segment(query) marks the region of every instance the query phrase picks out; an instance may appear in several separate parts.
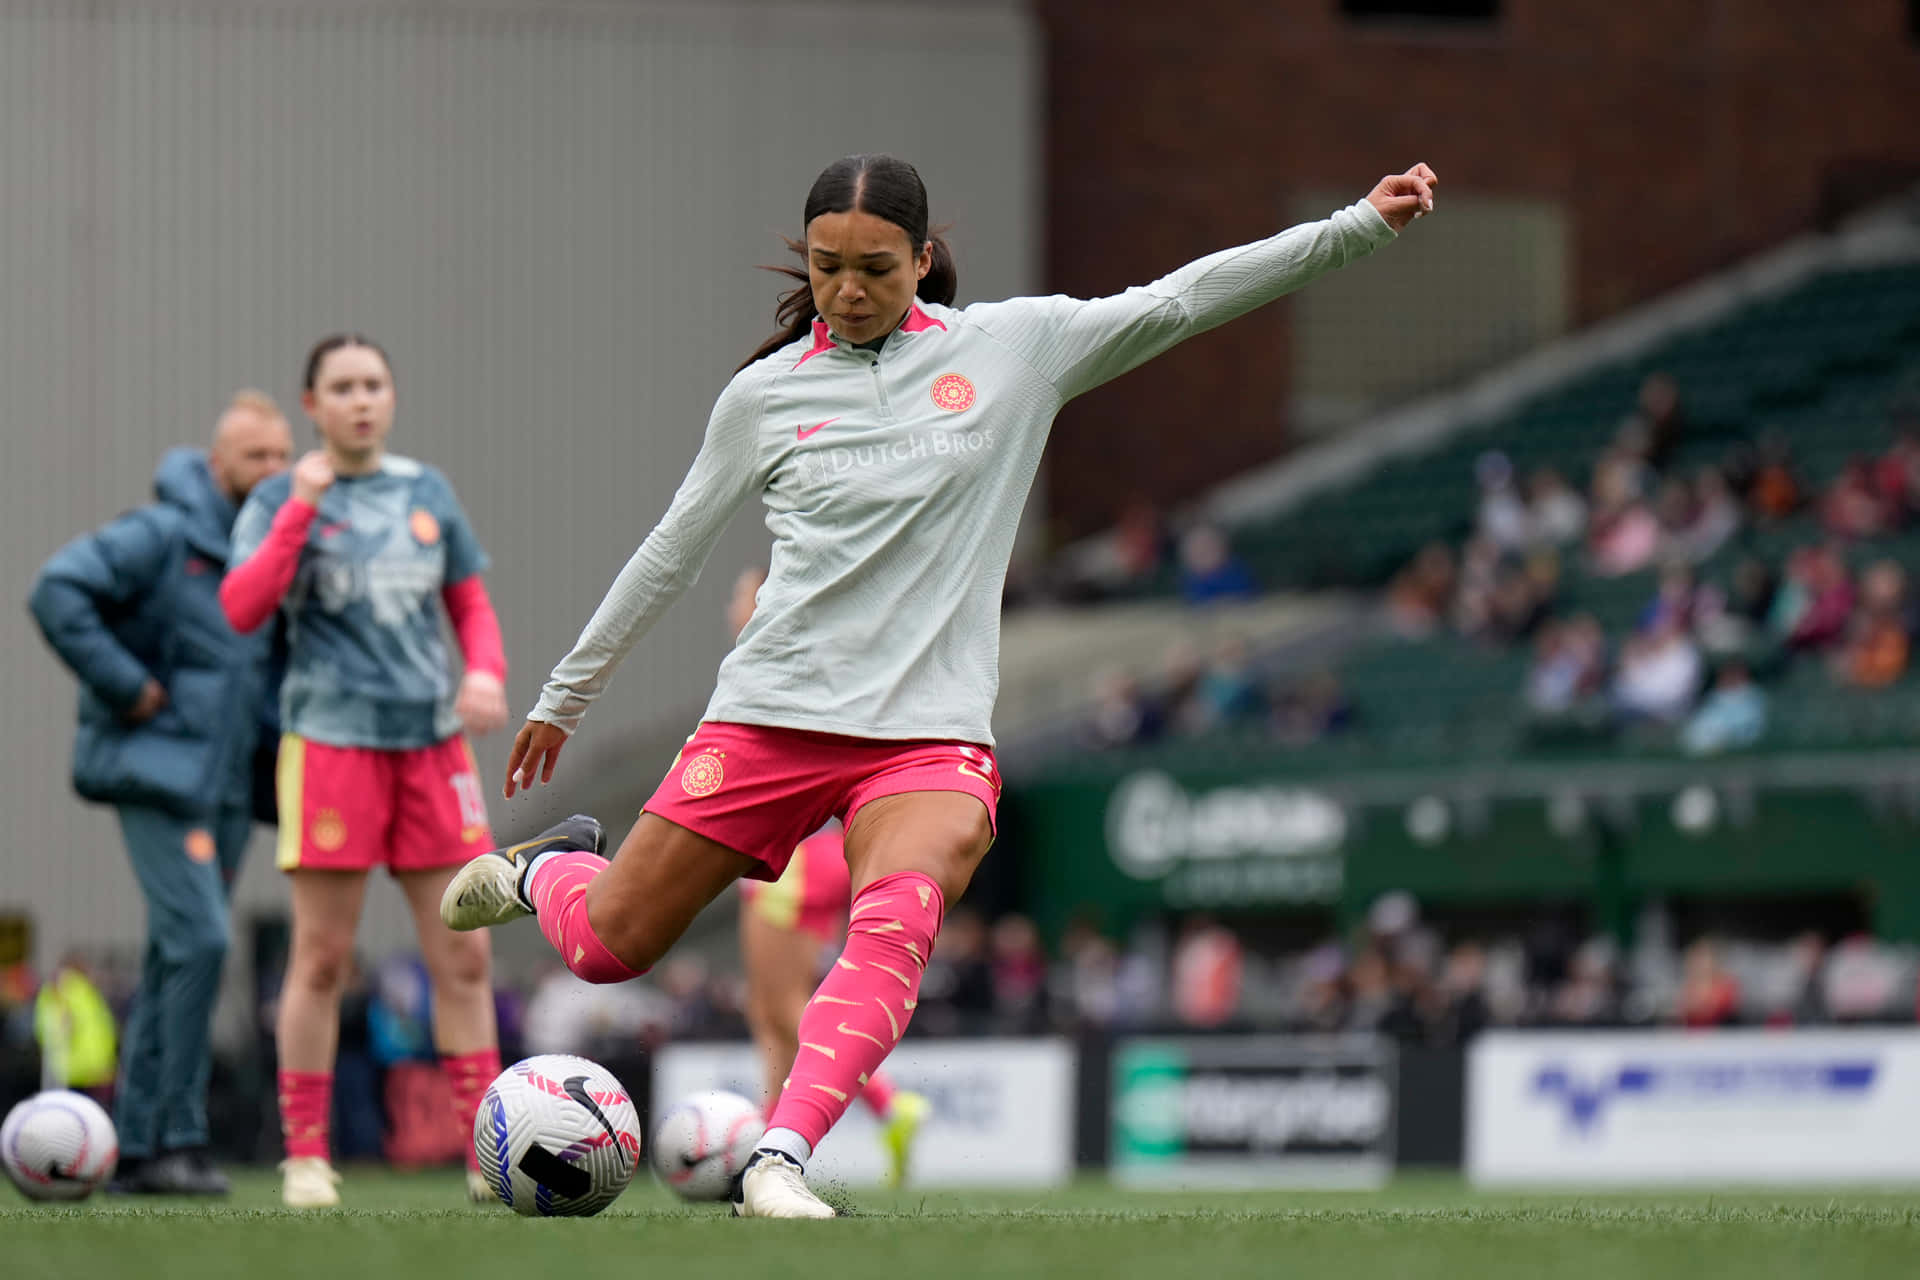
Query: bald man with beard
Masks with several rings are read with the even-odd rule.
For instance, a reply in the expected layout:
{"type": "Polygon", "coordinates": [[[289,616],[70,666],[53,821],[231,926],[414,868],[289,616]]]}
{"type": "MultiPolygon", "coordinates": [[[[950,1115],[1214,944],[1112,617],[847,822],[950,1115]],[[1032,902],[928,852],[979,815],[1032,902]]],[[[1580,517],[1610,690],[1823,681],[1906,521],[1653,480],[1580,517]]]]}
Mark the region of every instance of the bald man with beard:
{"type": "Polygon", "coordinates": [[[121,1155],[114,1190],[139,1194],[224,1195],[230,1184],[209,1158],[206,1095],[211,1063],[210,1024],[229,935],[228,897],[253,821],[253,756],[269,706],[270,629],[245,637],[230,629],[218,600],[234,518],[254,484],[288,467],[292,445],[288,423],[269,396],[243,390],[221,414],[210,449],[176,448],[163,457],[155,476],[156,500],[62,546],[44,565],[31,592],[30,608],[49,645],[79,680],[79,722],[72,762],[72,785],[84,800],[114,805],[149,914],[141,980],[125,1029],[114,1105],[121,1155]]]}

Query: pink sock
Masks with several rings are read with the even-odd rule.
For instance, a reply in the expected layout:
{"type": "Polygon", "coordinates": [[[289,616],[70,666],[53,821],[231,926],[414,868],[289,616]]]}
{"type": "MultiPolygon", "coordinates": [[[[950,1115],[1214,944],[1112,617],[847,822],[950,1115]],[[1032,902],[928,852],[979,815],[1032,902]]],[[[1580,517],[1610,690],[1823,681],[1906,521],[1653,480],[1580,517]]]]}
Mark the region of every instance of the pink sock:
{"type": "Polygon", "coordinates": [[[454,1115],[463,1139],[469,1169],[479,1169],[477,1148],[471,1140],[477,1110],[486,1090],[502,1071],[498,1047],[489,1047],[461,1055],[443,1055],[440,1059],[440,1066],[450,1086],[454,1115]]]}
{"type": "Polygon", "coordinates": [[[936,882],[918,872],[890,874],[868,886],[852,900],[847,946],[801,1016],[798,1050],[788,1083],[769,1118],[769,1129],[792,1129],[814,1148],[846,1111],[852,1096],[871,1086],[873,1075],[901,1037],[916,1006],[921,977],[942,917],[944,902],[936,882]]]}
{"type": "Polygon", "coordinates": [[[586,851],[565,850],[542,855],[527,887],[527,895],[535,907],[539,927],[573,973],[591,983],[601,984],[627,981],[645,972],[629,968],[602,943],[589,923],[586,901],[587,885],[609,865],[603,858],[586,851]]]}
{"type": "Polygon", "coordinates": [[[288,1158],[316,1157],[330,1159],[330,1113],[332,1078],[331,1072],[298,1072],[282,1070],[278,1074],[278,1095],[285,1153],[288,1158]]]}
{"type": "Polygon", "coordinates": [[[890,1078],[884,1072],[876,1070],[871,1075],[860,1096],[862,1101],[880,1120],[885,1121],[890,1116],[895,1088],[890,1078]]]}

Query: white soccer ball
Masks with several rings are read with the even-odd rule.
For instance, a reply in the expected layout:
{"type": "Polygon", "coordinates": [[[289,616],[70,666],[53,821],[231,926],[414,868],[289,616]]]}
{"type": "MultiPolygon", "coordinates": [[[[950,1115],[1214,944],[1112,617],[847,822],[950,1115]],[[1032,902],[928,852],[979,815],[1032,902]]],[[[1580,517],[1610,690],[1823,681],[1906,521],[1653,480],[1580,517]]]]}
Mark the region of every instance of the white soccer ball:
{"type": "Polygon", "coordinates": [[[621,1194],[637,1169],[641,1151],[641,1126],[629,1093],[609,1071],[590,1060],[570,1055],[550,1054],[528,1058],[505,1069],[486,1091],[475,1117],[474,1142],[482,1172],[497,1198],[523,1216],[589,1216],[601,1211],[621,1194]]]}
{"type": "Polygon", "coordinates": [[[693,1094],[667,1110],[656,1127],[650,1160],[660,1181],[683,1198],[694,1201],[718,1201],[728,1197],[734,1179],[745,1166],[766,1128],[762,1114],[752,1102],[736,1093],[716,1090],[693,1094]]]}
{"type": "Polygon", "coordinates": [[[77,1201],[85,1198],[110,1177],[118,1160],[117,1134],[107,1113],[88,1096],[64,1089],[41,1092],[15,1105],[0,1126],[0,1161],[10,1179],[28,1199],[47,1201],[77,1201]]]}

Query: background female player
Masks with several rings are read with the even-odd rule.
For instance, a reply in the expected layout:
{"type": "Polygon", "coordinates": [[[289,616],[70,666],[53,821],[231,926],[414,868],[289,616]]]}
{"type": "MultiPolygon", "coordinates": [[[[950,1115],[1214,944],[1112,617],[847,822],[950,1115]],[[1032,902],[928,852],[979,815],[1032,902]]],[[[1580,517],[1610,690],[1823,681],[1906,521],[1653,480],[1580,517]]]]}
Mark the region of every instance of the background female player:
{"type": "Polygon", "coordinates": [[[1437,178],[1425,165],[1381,180],[1367,198],[1324,219],[1197,260],[1152,284],[1102,299],[1024,298],[955,309],[956,271],[946,244],[929,234],[926,193],[913,167],[890,156],[853,156],[827,167],[804,203],[806,275],[777,311],[785,329],[764,344],[718,397],[699,456],[667,512],[624,569],[517,735],[505,790],[550,779],[561,748],[630,646],[695,577],[729,517],[750,493],[761,496],[775,541],[769,578],[748,628],[726,659],[702,722],[609,865],[563,831],[463,867],[441,904],[454,928],[479,928],[532,912],[571,970],[592,982],[627,980],[653,965],[707,903],[739,876],[775,880],[803,835],[840,816],[854,889],[847,945],[801,1017],[799,1057],[735,1198],[741,1216],[833,1217],[804,1184],[805,1160],[900,1037],[917,1003],[919,982],[946,904],[959,898],[992,841],[999,782],[988,727],[997,687],[999,601],[1016,525],[1053,419],[1065,401],[1374,249],[1431,207],[1437,178]]]}
{"type": "MultiPolygon", "coordinates": [[[[766,1106],[770,1109],[782,1093],[799,1050],[799,1024],[818,981],[827,952],[844,938],[851,882],[845,857],[843,828],[836,819],[798,844],[785,871],[772,883],[745,877],[741,881],[740,937],[746,980],[746,1017],[763,1062],[766,1106]]],[[[905,1182],[914,1139],[930,1108],[925,1097],[896,1087],[886,1073],[876,1067],[859,1095],[881,1123],[881,1139],[888,1159],[888,1184],[899,1187],[905,1182]]],[[[766,571],[752,566],[737,577],[727,611],[730,630],[737,639],[751,619],[766,571]]]]}
{"type": "MultiPolygon", "coordinates": [[[[339,1008],[369,870],[384,864],[407,895],[432,987],[434,1037],[463,1132],[469,1132],[480,1098],[500,1069],[487,942],[445,929],[434,910],[454,867],[492,844],[474,758],[461,732],[490,733],[505,724],[505,658],[498,624],[481,576],[488,561],[446,478],[428,465],[385,452],[396,400],[385,352],[363,337],[339,334],[317,344],[306,362],[302,402],[324,445],[252,492],[235,525],[232,567],[221,588],[221,604],[236,631],[253,631],[284,607],[290,651],[282,695],[282,739],[278,757],[279,866],[290,874],[294,930],[278,1015],[279,1093],[285,1147],[283,1200],[296,1208],[338,1204],[338,1180],[329,1162],[329,1119],[339,1008]],[[456,695],[441,631],[439,601],[451,616],[467,665],[456,695]]],[[[490,1200],[469,1145],[469,1195],[490,1200]]]]}

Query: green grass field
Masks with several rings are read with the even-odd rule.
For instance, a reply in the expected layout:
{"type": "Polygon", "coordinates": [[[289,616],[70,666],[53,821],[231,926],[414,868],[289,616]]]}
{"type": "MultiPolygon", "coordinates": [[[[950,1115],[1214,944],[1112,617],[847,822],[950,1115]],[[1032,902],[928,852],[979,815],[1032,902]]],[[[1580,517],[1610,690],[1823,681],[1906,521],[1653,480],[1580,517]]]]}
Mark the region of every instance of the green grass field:
{"type": "Polygon", "coordinates": [[[318,1215],[282,1211],[273,1173],[247,1170],[224,1204],[98,1198],[80,1206],[42,1209],[0,1188],[0,1276],[54,1280],[156,1276],[274,1280],[510,1276],[527,1280],[639,1280],[643,1277],[818,1275],[823,1280],[943,1280],[947,1277],[1307,1277],[1342,1280],[1364,1277],[1600,1277],[1647,1280],[1663,1277],[1905,1277],[1920,1274],[1920,1187],[1906,1192],[1598,1196],[1490,1195],[1472,1192],[1455,1179],[1408,1179],[1380,1193],[1157,1193],[1121,1191],[1094,1180],[1052,1193],[857,1193],[850,1218],[830,1223],[735,1222],[720,1209],[686,1207],[649,1184],[636,1186],[602,1217],[582,1220],[532,1220],[464,1205],[455,1176],[350,1170],[344,1189],[352,1208],[318,1215]]]}

